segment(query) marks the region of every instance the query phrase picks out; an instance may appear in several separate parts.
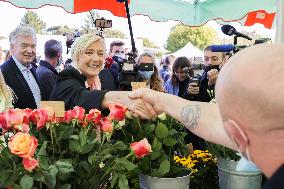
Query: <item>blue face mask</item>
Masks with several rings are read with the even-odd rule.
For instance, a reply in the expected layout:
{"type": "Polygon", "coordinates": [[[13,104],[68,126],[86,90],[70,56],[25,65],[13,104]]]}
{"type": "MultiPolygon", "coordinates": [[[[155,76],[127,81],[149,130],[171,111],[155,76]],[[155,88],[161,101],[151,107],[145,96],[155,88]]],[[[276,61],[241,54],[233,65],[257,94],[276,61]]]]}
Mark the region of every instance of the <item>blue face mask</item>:
{"type": "Polygon", "coordinates": [[[150,79],[154,72],[155,71],[138,71],[140,76],[141,76],[143,80],[147,80],[150,79]]]}

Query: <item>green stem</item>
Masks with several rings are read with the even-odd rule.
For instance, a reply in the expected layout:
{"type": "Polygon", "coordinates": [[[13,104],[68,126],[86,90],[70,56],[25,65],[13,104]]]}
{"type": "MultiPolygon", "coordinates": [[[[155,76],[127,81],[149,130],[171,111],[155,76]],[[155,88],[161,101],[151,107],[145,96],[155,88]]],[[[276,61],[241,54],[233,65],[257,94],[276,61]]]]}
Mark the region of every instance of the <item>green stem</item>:
{"type": "Polygon", "coordinates": [[[52,146],[53,152],[53,158],[54,156],[54,144],[53,137],[53,133],[52,129],[53,131],[53,127],[51,124],[49,128],[50,128],[50,133],[52,146]]]}

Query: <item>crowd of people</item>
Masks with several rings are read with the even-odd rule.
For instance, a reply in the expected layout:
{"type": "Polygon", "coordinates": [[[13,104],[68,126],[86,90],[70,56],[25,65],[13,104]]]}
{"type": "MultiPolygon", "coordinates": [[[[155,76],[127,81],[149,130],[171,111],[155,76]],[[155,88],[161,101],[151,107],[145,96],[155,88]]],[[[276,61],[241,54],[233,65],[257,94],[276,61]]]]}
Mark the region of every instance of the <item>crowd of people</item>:
{"type": "Polygon", "coordinates": [[[74,41],[71,48],[71,65],[58,72],[56,67],[62,63],[62,47],[61,43],[53,39],[46,42],[44,48],[45,57],[38,65],[34,65],[37,41],[34,29],[26,26],[19,26],[9,35],[11,57],[6,60],[1,66],[1,111],[12,107],[17,108],[28,108],[35,109],[40,107],[40,101],[49,100],[64,101],[66,109],[71,109],[76,106],[80,106],[88,110],[95,108],[102,110],[107,109],[109,104],[113,102],[119,102],[125,104],[133,115],[148,119],[152,118],[163,112],[168,114],[183,123],[192,137],[188,140],[194,142],[201,150],[203,146],[203,139],[226,146],[239,151],[245,158],[255,163],[270,180],[263,188],[284,188],[283,178],[284,174],[284,155],[282,147],[284,140],[284,129],[283,118],[284,106],[282,100],[284,93],[281,80],[284,68],[283,44],[266,44],[249,47],[234,55],[227,61],[225,54],[221,52],[213,52],[210,45],[204,49],[204,67],[201,74],[197,75],[193,69],[193,63],[186,57],[179,57],[169,56],[161,60],[161,69],[157,67],[154,55],[149,53],[142,53],[135,61],[134,67],[138,68],[144,64],[153,64],[153,70],[137,70],[138,81],[147,83],[144,88],[133,91],[121,91],[120,76],[122,70],[121,62],[117,61],[117,57],[123,60],[127,59],[125,44],[119,41],[111,43],[108,54],[105,41],[101,36],[93,34],[83,34],[74,41]],[[217,104],[208,102],[216,98],[217,104]],[[113,60],[106,64],[107,59],[113,60]]]}

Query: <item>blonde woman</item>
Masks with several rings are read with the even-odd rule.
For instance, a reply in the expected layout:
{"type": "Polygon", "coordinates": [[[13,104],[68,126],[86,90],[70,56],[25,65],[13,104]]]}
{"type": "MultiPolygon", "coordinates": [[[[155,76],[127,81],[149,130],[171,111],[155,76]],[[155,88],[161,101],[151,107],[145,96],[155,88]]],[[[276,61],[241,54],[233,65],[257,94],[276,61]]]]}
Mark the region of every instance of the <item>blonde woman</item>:
{"type": "Polygon", "coordinates": [[[2,112],[8,109],[13,107],[12,104],[13,97],[12,96],[11,90],[6,84],[4,78],[2,74],[2,72],[0,72],[0,112],[2,112]]]}
{"type": "Polygon", "coordinates": [[[102,90],[107,87],[108,82],[106,81],[107,77],[112,77],[106,75],[98,81],[98,76],[102,69],[103,71],[106,55],[106,51],[105,40],[99,36],[94,34],[85,34],[76,39],[71,49],[72,65],[66,68],[59,73],[56,84],[51,95],[51,100],[60,100],[65,102],[66,109],[70,109],[76,106],[80,106],[84,108],[88,111],[93,108],[102,109],[106,109],[110,103],[117,102],[123,103],[132,111],[138,115],[145,118],[156,115],[156,113],[150,104],[146,104],[141,100],[132,100],[128,98],[129,91],[116,91],[102,90]],[[91,90],[93,81],[98,88],[91,90]],[[87,82],[90,88],[86,88],[85,83],[87,82]]]}

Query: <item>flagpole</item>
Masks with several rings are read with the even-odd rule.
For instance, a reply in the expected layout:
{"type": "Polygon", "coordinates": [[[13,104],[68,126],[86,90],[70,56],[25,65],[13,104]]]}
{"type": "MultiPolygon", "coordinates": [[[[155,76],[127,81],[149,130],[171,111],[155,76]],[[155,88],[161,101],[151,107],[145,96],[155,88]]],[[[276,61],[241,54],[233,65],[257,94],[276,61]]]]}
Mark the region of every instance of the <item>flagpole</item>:
{"type": "Polygon", "coordinates": [[[284,43],[284,4],[283,0],[277,0],[277,8],[276,17],[277,15],[276,22],[276,31],[275,42],[282,43],[284,43]]]}

